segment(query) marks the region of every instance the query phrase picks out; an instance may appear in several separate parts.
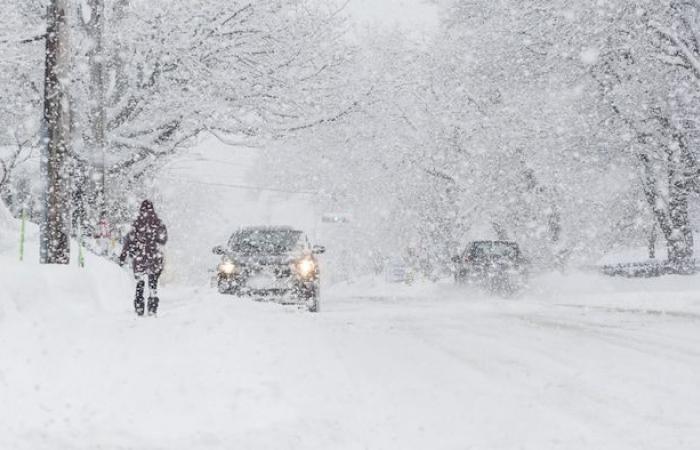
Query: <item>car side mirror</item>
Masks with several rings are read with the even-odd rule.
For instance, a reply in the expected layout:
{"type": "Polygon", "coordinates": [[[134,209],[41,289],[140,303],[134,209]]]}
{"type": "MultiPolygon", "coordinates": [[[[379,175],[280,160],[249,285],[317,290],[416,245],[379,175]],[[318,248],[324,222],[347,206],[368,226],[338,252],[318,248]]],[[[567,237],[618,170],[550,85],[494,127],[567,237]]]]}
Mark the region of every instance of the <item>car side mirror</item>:
{"type": "Polygon", "coordinates": [[[216,254],[217,255],[223,255],[225,254],[225,250],[222,246],[218,245],[220,246],[216,246],[212,249],[212,253],[216,254]]]}
{"type": "Polygon", "coordinates": [[[316,245],[314,245],[312,251],[313,254],[317,254],[317,255],[325,253],[326,249],[324,246],[316,245]]]}

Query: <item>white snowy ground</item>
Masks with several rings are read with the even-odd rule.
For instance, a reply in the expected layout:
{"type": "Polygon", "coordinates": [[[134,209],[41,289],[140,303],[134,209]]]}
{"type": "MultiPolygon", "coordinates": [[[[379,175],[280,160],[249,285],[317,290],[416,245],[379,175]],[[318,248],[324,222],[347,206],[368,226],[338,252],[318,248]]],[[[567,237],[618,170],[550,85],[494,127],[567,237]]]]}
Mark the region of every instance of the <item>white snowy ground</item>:
{"type": "Polygon", "coordinates": [[[588,274],[539,277],[525,296],[504,301],[445,284],[408,287],[369,281],[325,287],[321,314],[314,315],[293,308],[218,295],[206,285],[207,269],[217,262],[209,250],[242,223],[289,223],[313,231],[333,250],[307,213],[315,212],[312,198],[224,186],[255,184],[244,176],[255,157],[254,148],[234,151],[209,143],[166,169],[159,181],[166,189],[157,206],[169,224],[171,239],[167,249],[170,265],[158,318],[135,318],[131,307],[133,283],[126,271],[88,255],[86,267],[39,267],[35,227],[30,227],[26,262],[17,263],[17,224],[0,221],[0,449],[24,450],[61,449],[184,449],[566,449],[700,449],[700,277],[671,277],[653,280],[612,279],[588,274]]]}
{"type": "Polygon", "coordinates": [[[326,289],[322,314],[311,314],[289,307],[217,295],[211,288],[164,288],[161,312],[157,318],[136,318],[131,311],[131,281],[123,271],[89,257],[87,269],[42,267],[30,261],[20,265],[6,244],[0,260],[0,449],[628,449],[700,449],[700,277],[684,277],[636,281],[605,278],[593,275],[551,276],[538,279],[531,290],[520,299],[500,300],[445,285],[394,286],[371,281],[326,289]]]}

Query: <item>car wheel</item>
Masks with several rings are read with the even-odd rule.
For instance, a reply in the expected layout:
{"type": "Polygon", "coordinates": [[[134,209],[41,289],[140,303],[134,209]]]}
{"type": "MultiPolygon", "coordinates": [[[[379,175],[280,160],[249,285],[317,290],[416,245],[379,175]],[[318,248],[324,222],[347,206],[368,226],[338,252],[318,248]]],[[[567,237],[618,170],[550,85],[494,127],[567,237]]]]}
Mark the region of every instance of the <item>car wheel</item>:
{"type": "Polygon", "coordinates": [[[317,313],[320,312],[320,287],[316,284],[311,295],[307,299],[307,307],[310,313],[311,312],[317,313]]]}

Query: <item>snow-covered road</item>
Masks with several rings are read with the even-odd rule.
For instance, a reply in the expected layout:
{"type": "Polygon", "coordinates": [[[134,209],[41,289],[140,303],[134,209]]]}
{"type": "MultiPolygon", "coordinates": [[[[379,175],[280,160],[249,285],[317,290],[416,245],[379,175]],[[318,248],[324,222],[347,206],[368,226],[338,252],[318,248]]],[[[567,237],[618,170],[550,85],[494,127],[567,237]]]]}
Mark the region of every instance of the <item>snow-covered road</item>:
{"type": "Polygon", "coordinates": [[[550,288],[511,300],[492,299],[446,286],[339,286],[326,291],[323,313],[314,315],[288,307],[217,295],[207,288],[171,288],[165,290],[159,318],[135,318],[128,300],[114,299],[119,305],[109,309],[51,308],[11,316],[0,328],[0,448],[15,449],[332,449],[579,449],[698,449],[700,440],[700,294],[682,283],[699,284],[693,277],[668,288],[657,283],[632,291],[623,281],[607,290],[596,276],[572,281],[556,280],[550,288]]]}

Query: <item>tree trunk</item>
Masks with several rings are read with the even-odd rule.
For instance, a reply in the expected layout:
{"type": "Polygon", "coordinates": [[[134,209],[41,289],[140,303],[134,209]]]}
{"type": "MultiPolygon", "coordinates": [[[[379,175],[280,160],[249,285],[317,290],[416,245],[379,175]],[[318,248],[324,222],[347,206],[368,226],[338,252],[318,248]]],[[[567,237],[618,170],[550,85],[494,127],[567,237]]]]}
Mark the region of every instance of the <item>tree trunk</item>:
{"type": "Polygon", "coordinates": [[[88,113],[83,119],[78,131],[87,152],[82,159],[74,161],[76,176],[73,197],[74,206],[80,213],[74,215],[74,227],[85,232],[94,229],[106,210],[105,203],[106,180],[105,153],[106,120],[105,99],[105,67],[107,63],[104,52],[104,0],[87,0],[79,4],[76,19],[80,27],[80,35],[84,42],[86,69],[80,75],[87,80],[85,84],[85,106],[88,113]]]}
{"type": "Polygon", "coordinates": [[[66,21],[67,0],[51,0],[48,9],[45,66],[44,113],[44,130],[46,142],[42,159],[42,166],[45,185],[44,218],[41,229],[41,262],[47,264],[68,264],[70,260],[70,243],[69,232],[70,210],[70,183],[68,153],[68,141],[70,133],[68,99],[66,88],[63,84],[67,78],[68,48],[68,29],[66,21]]]}
{"type": "Polygon", "coordinates": [[[694,270],[694,245],[692,231],[689,221],[688,198],[688,182],[680,171],[675,169],[669,171],[669,217],[672,228],[670,234],[667,238],[669,264],[677,271],[683,273],[694,270]]]}
{"type": "Polygon", "coordinates": [[[657,230],[657,227],[655,223],[649,235],[648,245],[649,259],[655,259],[656,255],[657,230]]]}
{"type": "MultiPolygon", "coordinates": [[[[103,45],[104,35],[104,12],[105,8],[103,0],[89,0],[90,13],[89,22],[84,23],[85,28],[92,45],[88,54],[88,59],[90,83],[89,85],[90,121],[89,133],[87,141],[97,173],[96,194],[96,214],[90,219],[101,218],[106,212],[106,182],[105,139],[106,112],[105,107],[105,57],[103,45]]],[[[84,16],[84,20],[88,18],[84,16]]]]}
{"type": "Polygon", "coordinates": [[[689,216],[688,199],[694,175],[694,160],[688,149],[684,140],[676,138],[677,146],[672,146],[666,149],[668,186],[668,198],[665,202],[660,194],[655,174],[649,157],[641,154],[641,159],[645,169],[645,179],[644,192],[667,244],[668,262],[669,268],[676,273],[691,273],[695,271],[694,250],[694,240],[689,216]]]}

